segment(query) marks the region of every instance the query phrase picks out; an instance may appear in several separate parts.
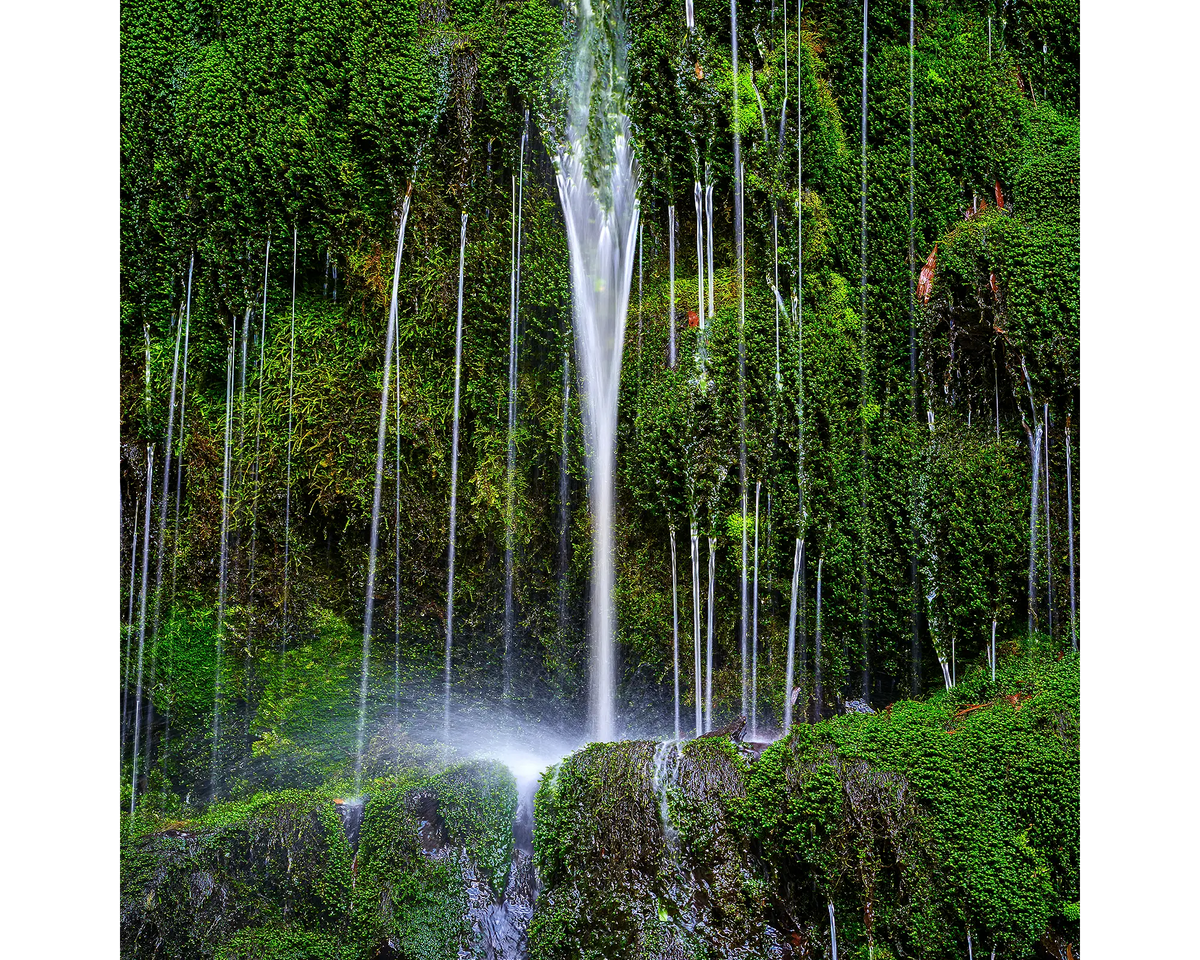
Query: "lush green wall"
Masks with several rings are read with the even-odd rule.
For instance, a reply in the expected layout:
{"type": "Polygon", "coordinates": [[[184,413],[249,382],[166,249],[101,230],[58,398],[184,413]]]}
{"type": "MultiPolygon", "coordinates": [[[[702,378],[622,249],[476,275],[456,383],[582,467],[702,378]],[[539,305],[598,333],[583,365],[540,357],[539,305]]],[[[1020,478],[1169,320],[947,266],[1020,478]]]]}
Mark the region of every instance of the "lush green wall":
{"type": "MultiPolygon", "coordinates": [[[[399,210],[413,185],[398,297],[399,359],[388,426],[369,703],[374,732],[392,722],[397,675],[406,711],[436,700],[444,634],[459,210],[468,212],[453,691],[459,705],[494,705],[500,694],[506,477],[510,212],[525,108],[532,111],[524,183],[516,483],[516,710],[572,729],[586,697],[585,619],[591,548],[575,365],[568,408],[569,564],[559,571],[563,354],[572,339],[567,251],[550,156],[573,25],[548,3],[361,2],[234,4],[125,3],[122,14],[122,565],[128,571],[136,503],[145,504],[145,448],[157,445],[151,551],[165,550],[160,618],[151,595],[146,666],[157,777],[186,792],[209,782],[228,349],[237,326],[227,635],[221,664],[224,789],[317,781],[344,769],[354,718],[388,293],[399,210]],[[179,535],[174,535],[174,473],[165,539],[158,544],[159,494],[175,339],[194,253],[186,417],[173,439],[183,461],[179,535]],[[284,524],[289,411],[293,415],[290,512],[284,524]],[[265,324],[261,309],[265,243],[271,241],[265,324]],[[251,332],[241,401],[243,329],[251,332]],[[392,584],[398,542],[402,589],[392,584]]],[[[1007,5],[962,2],[917,4],[914,54],[914,258],[908,259],[908,5],[875,4],[869,14],[866,273],[860,249],[861,6],[810,2],[800,23],[763,1],[739,7],[738,127],[746,170],[745,375],[748,510],[760,479],[760,714],[776,723],[781,702],[794,538],[806,537],[800,642],[812,670],[817,560],[822,561],[822,673],[829,689],[870,697],[878,705],[941,682],[930,631],[945,656],[953,638],[960,666],[981,661],[993,618],[1002,642],[1026,633],[1031,402],[1050,405],[1054,641],[1068,644],[1064,429],[1070,417],[1078,519],[1078,5],[1025,1],[1007,5]],[[803,429],[798,422],[798,328],[795,308],[797,88],[803,153],[803,429]],[[910,317],[910,281],[938,242],[932,297],[910,317]],[[772,209],[778,210],[781,387],[776,376],[772,209]],[[917,379],[910,377],[909,327],[915,328],[917,379]],[[937,588],[913,587],[913,560],[937,588]],[[994,210],[997,180],[1010,210],[994,210]],[[965,220],[977,195],[989,210],[965,220]]],[[[634,5],[628,10],[630,108],[642,178],[643,252],[633,281],[620,406],[617,536],[622,718],[662,731],[671,706],[670,526],[677,528],[683,691],[691,699],[689,521],[718,545],[716,696],[722,715],[740,709],[739,295],[734,235],[729,7],[698,0],[696,34],[686,35],[682,4],[634,5]],[[713,182],[717,302],[700,379],[686,313],[696,301],[693,180],[713,182]],[[675,312],[668,307],[667,204],[678,212],[675,312]],[[666,370],[667,328],[679,325],[681,361],[666,370]]],[[[1038,629],[1047,629],[1045,555],[1040,562],[1038,629]]]]}

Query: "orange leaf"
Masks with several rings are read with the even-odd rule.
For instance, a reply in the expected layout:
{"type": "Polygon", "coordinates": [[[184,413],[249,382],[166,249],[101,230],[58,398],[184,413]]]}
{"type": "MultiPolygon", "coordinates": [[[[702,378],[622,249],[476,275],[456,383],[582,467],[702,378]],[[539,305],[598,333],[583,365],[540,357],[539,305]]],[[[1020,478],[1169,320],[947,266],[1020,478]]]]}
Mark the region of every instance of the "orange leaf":
{"type": "Polygon", "coordinates": [[[919,275],[917,287],[917,295],[923,303],[928,303],[932,292],[932,284],[936,267],[937,243],[934,247],[919,275]]]}

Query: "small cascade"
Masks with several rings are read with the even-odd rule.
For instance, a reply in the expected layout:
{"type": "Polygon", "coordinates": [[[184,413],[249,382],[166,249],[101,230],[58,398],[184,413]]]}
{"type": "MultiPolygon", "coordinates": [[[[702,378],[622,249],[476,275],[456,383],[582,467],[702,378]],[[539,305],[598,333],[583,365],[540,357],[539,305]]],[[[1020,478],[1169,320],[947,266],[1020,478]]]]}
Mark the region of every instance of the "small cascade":
{"type": "Polygon", "coordinates": [[[674,730],[676,739],[680,739],[680,692],[679,647],[676,547],[676,538],[673,524],[670,529],[670,541],[672,588],[673,627],[673,657],[674,679],[674,730]]]}
{"type": "MultiPolygon", "coordinates": [[[[510,280],[509,402],[508,409],[506,496],[505,576],[505,619],[502,697],[506,701],[511,697],[513,642],[515,614],[513,591],[515,473],[515,446],[518,362],[523,192],[523,161],[528,132],[527,128],[522,134],[519,151],[518,166],[519,173],[514,183],[514,209],[512,223],[512,246],[510,280]]],[[[528,110],[524,121],[528,124],[528,110]]]]}
{"type": "Polygon", "coordinates": [[[675,308],[676,304],[675,297],[675,212],[674,205],[669,205],[668,211],[669,284],[668,321],[668,367],[673,370],[676,366],[676,351],[675,308]]]}
{"type": "Polygon", "coordinates": [[[705,732],[709,732],[713,729],[712,698],[714,639],[715,581],[716,571],[716,561],[715,538],[709,536],[708,541],[708,560],[707,637],[705,695],[705,732]]]}
{"type": "Polygon", "coordinates": [[[1047,579],[1047,632],[1053,638],[1053,602],[1051,524],[1050,501],[1050,452],[1049,448],[1051,424],[1048,411],[1048,402],[1043,407],[1043,422],[1044,426],[1043,439],[1044,504],[1046,535],[1047,579]]]}
{"type": "Polygon", "coordinates": [[[968,960],[973,960],[973,947],[971,935],[969,930],[967,934],[968,956],[968,960]]]}
{"type": "Polygon", "coordinates": [[[701,638],[701,607],[700,548],[697,521],[693,518],[691,522],[690,533],[692,578],[694,663],[695,736],[699,737],[704,732],[703,713],[701,638]]]}
{"type": "Polygon", "coordinates": [[[814,721],[821,719],[823,704],[822,669],[822,579],[823,557],[819,556],[816,587],[816,612],[814,642],[814,721]]]}
{"type": "Polygon", "coordinates": [[[708,314],[710,318],[715,315],[715,281],[713,243],[713,187],[710,183],[705,185],[706,232],[708,289],[708,314]]]}
{"type": "MultiPolygon", "coordinates": [[[[739,476],[741,511],[741,567],[740,596],[741,600],[739,629],[740,635],[741,669],[741,712],[744,716],[748,711],[748,642],[747,631],[748,609],[748,533],[746,524],[748,503],[747,478],[746,378],[745,373],[746,343],[745,337],[744,206],[744,170],[739,164],[736,188],[735,217],[737,248],[739,303],[738,323],[739,337],[738,371],[739,383],[739,476]]],[[[732,0],[734,36],[733,52],[734,72],[736,77],[736,3],[732,0]]],[[[735,157],[739,152],[735,125],[735,157]]]]}
{"type": "Polygon", "coordinates": [[[620,373],[630,285],[640,213],[637,197],[638,174],[625,107],[625,46],[623,14],[619,4],[580,7],[572,99],[568,113],[567,140],[557,154],[557,177],[570,254],[577,357],[582,373],[585,444],[588,455],[593,541],[591,624],[592,671],[590,716],[594,738],[611,741],[615,728],[615,637],[613,527],[617,411],[620,373]]]}
{"type": "Polygon", "coordinates": [[[251,536],[249,560],[249,619],[247,640],[248,644],[253,635],[255,606],[254,597],[256,585],[257,524],[262,425],[262,406],[263,384],[265,377],[265,350],[270,244],[269,238],[265,246],[261,318],[260,323],[261,327],[259,337],[260,353],[258,361],[258,391],[255,416],[255,441],[253,475],[253,488],[251,508],[251,536]]]}
{"type": "Polygon", "coordinates": [[[786,681],[783,708],[783,731],[785,735],[790,731],[792,720],[793,693],[796,677],[794,668],[796,644],[797,604],[804,553],[804,540],[797,537],[795,549],[790,608],[786,668],[786,681]]]}
{"type": "MultiPolygon", "coordinates": [[[[697,179],[694,183],[694,200],[696,216],[696,239],[698,278],[697,300],[698,304],[697,319],[699,331],[702,335],[706,328],[705,320],[704,291],[704,204],[701,184],[697,179]]],[[[703,362],[703,355],[701,347],[701,365],[703,362]]]]}
{"type": "Polygon", "coordinates": [[[1042,427],[1040,423],[1036,425],[1036,433],[1032,435],[1026,425],[1026,431],[1030,445],[1032,482],[1031,489],[1030,539],[1030,555],[1028,585],[1028,631],[1031,635],[1034,629],[1036,594],[1037,556],[1037,518],[1039,501],[1038,492],[1040,469],[1040,457],[1042,434],[1042,427]]]}
{"type": "Polygon", "coordinates": [[[570,351],[568,338],[564,335],[562,377],[562,442],[560,458],[559,499],[559,627],[560,635],[565,635],[568,621],[569,527],[569,478],[568,465],[569,443],[570,351]]]}
{"type": "MultiPolygon", "coordinates": [[[[167,518],[170,469],[175,421],[175,406],[176,384],[180,354],[180,342],[185,324],[177,324],[168,412],[168,426],[164,461],[162,492],[160,498],[158,541],[157,549],[154,598],[153,636],[157,636],[161,621],[162,576],[166,541],[165,531],[167,518]]],[[[190,258],[187,285],[187,313],[190,319],[190,304],[194,262],[194,251],[190,258]]]]}
{"type": "Polygon", "coordinates": [[[1067,488],[1068,524],[1067,528],[1069,564],[1069,586],[1071,617],[1071,631],[1073,650],[1078,650],[1075,578],[1074,522],[1073,513],[1070,433],[1070,421],[1068,416],[1066,428],[1064,432],[1067,488]]]}
{"type": "Polygon", "coordinates": [[[834,905],[830,900],[828,906],[830,923],[832,960],[837,960],[837,948],[836,929],[834,905]]]}
{"type": "Polygon", "coordinates": [[[401,476],[401,432],[400,385],[400,339],[398,335],[395,339],[395,409],[396,413],[395,434],[394,513],[394,585],[393,602],[394,622],[393,626],[394,656],[394,722],[398,727],[400,718],[400,608],[401,586],[401,542],[400,538],[401,520],[400,480],[401,476]]]}
{"type": "Polygon", "coordinates": [[[237,327],[235,322],[227,355],[225,425],[221,506],[220,550],[217,630],[215,638],[216,655],[215,660],[212,759],[210,787],[212,797],[217,797],[220,783],[221,689],[221,681],[224,641],[228,567],[228,531],[231,466],[232,416],[235,376],[237,327]]]}
{"type": "Polygon", "coordinates": [[[694,33],[695,29],[694,4],[694,0],[686,0],[685,9],[686,23],[689,33],[694,33]]]}
{"type": "Polygon", "coordinates": [[[285,520],[283,578],[283,626],[280,642],[280,656],[282,664],[286,650],[290,627],[289,590],[291,474],[291,466],[293,445],[294,391],[295,323],[295,302],[297,275],[297,258],[298,230],[294,226],[293,235],[293,276],[291,302],[291,314],[289,362],[288,413],[286,465],[285,520]]]}
{"type": "Polygon", "coordinates": [[[152,444],[148,452],[146,490],[148,490],[143,527],[142,564],[141,575],[140,604],[134,734],[132,752],[131,796],[130,813],[134,813],[138,788],[138,745],[140,740],[143,692],[143,672],[146,618],[149,536],[149,531],[152,497],[149,492],[152,488],[154,464],[154,448],[152,444]]]}
{"type": "Polygon", "coordinates": [[[461,216],[460,255],[456,333],[455,378],[452,447],[451,486],[449,517],[448,572],[444,684],[444,721],[443,732],[446,742],[450,740],[450,699],[453,632],[454,566],[456,539],[458,450],[459,446],[461,382],[463,289],[465,258],[466,232],[468,216],[464,209],[461,216]]]}
{"type": "Polygon", "coordinates": [[[756,482],[753,569],[752,629],[750,722],[751,738],[757,740],[757,697],[758,663],[758,614],[759,602],[758,579],[759,544],[759,511],[761,487],[761,481],[756,482]]]}
{"type": "Polygon", "coordinates": [[[361,796],[361,789],[366,713],[366,700],[369,678],[369,658],[371,631],[373,625],[375,582],[389,395],[391,381],[393,353],[396,341],[398,314],[398,285],[407,217],[411,199],[411,183],[403,205],[394,264],[391,297],[386,332],[374,483],[365,600],[355,766],[355,797],[361,796]]]}
{"type": "Polygon", "coordinates": [[[140,510],[140,495],[135,502],[134,527],[131,542],[131,556],[128,595],[128,612],[126,620],[126,643],[122,681],[122,709],[121,754],[123,759],[128,736],[128,692],[131,661],[132,638],[134,631],[133,610],[136,584],[137,544],[138,526],[140,510]]]}
{"type": "Polygon", "coordinates": [[[669,810],[670,792],[679,788],[683,743],[677,738],[673,740],[662,741],[657,746],[653,757],[651,783],[654,794],[658,799],[660,823],[666,843],[671,846],[677,842],[678,831],[671,822],[669,810]]]}

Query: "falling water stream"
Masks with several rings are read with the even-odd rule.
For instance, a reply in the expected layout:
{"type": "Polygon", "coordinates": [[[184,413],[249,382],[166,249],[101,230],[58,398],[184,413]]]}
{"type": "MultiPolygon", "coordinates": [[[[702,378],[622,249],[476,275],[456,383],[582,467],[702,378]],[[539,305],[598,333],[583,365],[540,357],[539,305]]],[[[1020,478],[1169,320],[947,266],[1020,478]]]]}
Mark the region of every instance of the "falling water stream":
{"type": "Polygon", "coordinates": [[[669,354],[668,365],[670,369],[674,369],[676,365],[676,359],[675,302],[675,210],[674,205],[669,205],[668,211],[669,284],[668,317],[669,354]]]}
{"type": "Polygon", "coordinates": [[[298,230],[294,226],[293,235],[293,267],[289,361],[288,414],[286,465],[285,521],[282,606],[283,604],[283,622],[280,640],[280,659],[283,664],[290,627],[289,590],[290,529],[291,476],[293,441],[294,391],[295,321],[296,270],[298,237],[298,230]]]}
{"type": "Polygon", "coordinates": [[[217,797],[220,784],[221,699],[221,681],[223,658],[225,626],[225,612],[229,553],[228,544],[229,501],[231,470],[232,416],[235,378],[237,326],[234,321],[227,357],[226,371],[225,424],[221,505],[220,550],[217,625],[215,640],[214,695],[212,757],[210,784],[211,796],[217,797]]]}
{"type": "Polygon", "coordinates": [[[1073,650],[1078,650],[1075,578],[1074,522],[1073,511],[1070,430],[1070,420],[1068,416],[1066,428],[1064,432],[1067,486],[1068,523],[1067,529],[1069,562],[1069,586],[1071,617],[1071,630],[1073,650]]]}
{"type": "MultiPolygon", "coordinates": [[[[697,319],[699,332],[702,334],[705,328],[704,285],[704,206],[702,187],[697,179],[694,183],[694,200],[696,216],[696,238],[698,281],[697,300],[698,304],[697,319]]],[[[698,359],[703,365],[703,350],[701,345],[698,349],[698,359]]]]}
{"type": "Polygon", "coordinates": [[[593,538],[591,622],[591,734],[598,740],[611,740],[615,732],[613,509],[618,392],[629,292],[639,220],[638,175],[625,107],[626,85],[624,22],[621,6],[603,1],[581,9],[566,140],[557,153],[557,177],[570,253],[577,358],[580,366],[593,538]]]}
{"type": "Polygon", "coordinates": [[[676,741],[681,737],[680,716],[680,687],[679,654],[678,606],[677,587],[677,562],[675,529],[673,524],[670,529],[670,543],[672,586],[673,631],[674,703],[674,732],[676,741]]]}
{"type": "Polygon", "coordinates": [[[701,652],[701,606],[700,551],[698,527],[696,520],[692,519],[690,529],[693,611],[694,682],[695,718],[695,736],[699,737],[703,732],[702,659],[701,652]]]}
{"type": "Polygon", "coordinates": [[[147,594],[149,531],[151,509],[154,460],[154,448],[152,444],[148,452],[146,489],[147,493],[143,531],[141,582],[136,692],[135,703],[135,719],[132,764],[130,813],[134,812],[138,788],[138,745],[140,737],[143,691],[143,672],[145,637],[147,594]]]}
{"type": "Polygon", "coordinates": [[[1028,633],[1032,634],[1034,628],[1036,595],[1037,555],[1037,519],[1039,500],[1038,494],[1040,458],[1042,435],[1042,427],[1040,423],[1036,425],[1036,432],[1029,436],[1032,481],[1031,488],[1030,537],[1030,555],[1028,585],[1028,633]]]}
{"type": "Polygon", "coordinates": [[[563,342],[562,391],[562,442],[560,458],[559,497],[559,628],[560,636],[565,636],[568,620],[569,526],[569,478],[568,465],[569,443],[570,357],[569,335],[564,334],[563,342]]]}
{"type": "Polygon", "coordinates": [[[134,632],[133,611],[136,585],[137,543],[138,526],[141,500],[139,495],[135,503],[134,526],[131,542],[131,556],[128,595],[128,608],[124,665],[122,679],[122,718],[121,747],[123,759],[128,736],[128,698],[131,661],[132,638],[134,632]]]}
{"type": "Polygon", "coordinates": [[[464,209],[461,216],[460,255],[456,331],[455,376],[451,466],[451,488],[449,514],[448,573],[446,620],[443,733],[445,740],[449,742],[450,720],[450,698],[453,633],[454,570],[456,538],[458,459],[460,419],[462,340],[463,286],[465,259],[466,231],[468,216],[464,209]]]}
{"type": "Polygon", "coordinates": [[[715,538],[710,536],[708,540],[708,577],[707,622],[706,671],[705,684],[705,732],[713,730],[712,702],[713,664],[716,561],[715,538]]]}
{"type": "Polygon", "coordinates": [[[816,586],[816,608],[814,642],[814,721],[821,718],[823,703],[822,674],[822,577],[823,557],[819,557],[816,586]]]}
{"type": "Polygon", "coordinates": [[[411,183],[402,208],[393,273],[393,279],[386,333],[376,456],[367,575],[366,581],[356,747],[355,778],[355,797],[361,796],[361,789],[366,711],[366,700],[369,678],[369,660],[370,640],[373,622],[376,566],[388,411],[393,353],[396,341],[398,312],[398,286],[406,225],[411,199],[411,183]]]}
{"type": "Polygon", "coordinates": [[[1053,601],[1051,524],[1050,501],[1050,452],[1049,448],[1051,423],[1046,403],[1043,410],[1043,439],[1044,507],[1046,532],[1047,584],[1047,632],[1053,637],[1053,601]]]}
{"type": "Polygon", "coordinates": [[[752,739],[757,739],[757,697],[758,675],[758,612],[759,602],[758,579],[759,544],[759,511],[761,487],[761,480],[756,485],[753,566],[752,615],[752,662],[750,724],[752,739]]]}
{"type": "Polygon", "coordinates": [[[792,724],[792,705],[795,676],[794,666],[796,645],[797,603],[802,566],[804,558],[804,540],[797,537],[795,550],[789,619],[788,640],[786,667],[786,681],[783,708],[783,731],[786,735],[792,724]]]}

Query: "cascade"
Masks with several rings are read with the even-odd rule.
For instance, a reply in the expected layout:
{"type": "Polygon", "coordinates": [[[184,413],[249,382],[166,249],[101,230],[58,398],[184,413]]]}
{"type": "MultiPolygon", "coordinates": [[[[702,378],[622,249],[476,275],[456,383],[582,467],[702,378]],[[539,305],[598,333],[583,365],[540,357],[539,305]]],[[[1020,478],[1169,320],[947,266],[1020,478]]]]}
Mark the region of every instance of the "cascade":
{"type": "Polygon", "coordinates": [[[832,902],[829,902],[828,906],[830,922],[831,940],[832,956],[832,960],[837,960],[837,947],[836,930],[834,906],[832,902]]]}
{"type": "Polygon", "coordinates": [[[220,773],[221,708],[220,702],[225,623],[225,608],[228,566],[228,536],[229,494],[231,467],[232,410],[235,376],[237,326],[234,322],[227,358],[226,379],[225,425],[221,511],[218,612],[218,619],[215,639],[214,696],[212,756],[210,788],[212,797],[218,796],[220,773]]]}
{"type": "Polygon", "coordinates": [[[789,619],[788,640],[786,667],[786,679],[783,709],[783,731],[786,736],[792,724],[793,691],[796,677],[794,667],[796,643],[797,607],[797,600],[800,583],[801,571],[804,555],[804,540],[797,537],[795,550],[789,619]]]}
{"type": "Polygon", "coordinates": [[[400,539],[401,517],[400,483],[401,473],[401,436],[402,432],[400,402],[400,338],[397,330],[394,359],[395,365],[395,464],[394,487],[394,585],[393,602],[394,624],[393,628],[394,650],[394,721],[398,726],[400,717],[400,606],[401,584],[401,543],[400,539]]]}
{"type": "Polygon", "coordinates": [[[1071,616],[1071,630],[1073,650],[1078,650],[1075,578],[1074,524],[1073,511],[1071,461],[1070,428],[1070,418],[1068,417],[1066,428],[1064,432],[1067,484],[1068,526],[1067,528],[1069,563],[1069,585],[1071,616]]]}
{"type": "Polygon", "coordinates": [[[706,672],[705,689],[705,732],[710,732],[713,728],[712,699],[714,636],[715,583],[716,563],[715,540],[711,535],[708,539],[708,582],[706,672]]]}
{"type": "Polygon", "coordinates": [[[135,703],[135,719],[132,762],[130,814],[134,812],[138,788],[138,746],[140,735],[143,688],[143,669],[146,619],[149,536],[154,460],[154,448],[152,444],[148,452],[147,479],[146,485],[147,495],[143,531],[141,582],[136,692],[135,703]]]}
{"type": "Polygon", "coordinates": [[[701,638],[701,584],[699,568],[700,551],[697,521],[693,517],[690,527],[692,578],[693,616],[694,674],[695,722],[695,736],[699,737],[703,732],[704,726],[702,708],[703,702],[702,685],[701,638]]]}
{"type": "Polygon", "coordinates": [[[386,436],[388,405],[393,353],[396,341],[398,312],[398,285],[406,224],[411,198],[411,184],[402,210],[395,255],[389,312],[386,331],[379,422],[378,429],[365,600],[355,765],[355,797],[361,796],[361,788],[366,710],[366,698],[368,686],[370,641],[373,622],[376,564],[386,436]]]}
{"type": "Polygon", "coordinates": [[[514,628],[513,569],[514,506],[515,500],[515,444],[517,389],[519,312],[523,191],[523,161],[528,130],[522,132],[519,151],[518,176],[515,180],[513,193],[514,205],[510,278],[509,384],[506,493],[505,576],[505,619],[502,696],[506,701],[511,697],[512,670],[512,647],[514,628]]]}
{"type": "Polygon", "coordinates": [[[456,538],[458,449],[459,445],[461,382],[463,288],[465,257],[466,231],[468,216],[464,209],[461,216],[460,255],[456,332],[454,409],[453,419],[451,485],[449,517],[448,573],[444,684],[444,708],[443,731],[444,738],[448,743],[450,735],[450,695],[453,636],[454,567],[456,538]]]}
{"type": "Polygon", "coordinates": [[[680,739],[680,694],[678,611],[677,584],[676,541],[674,525],[670,529],[671,572],[672,576],[673,639],[674,697],[674,731],[676,740],[680,739]]]}
{"type": "Polygon", "coordinates": [[[675,292],[675,210],[674,205],[669,205],[668,210],[669,277],[668,326],[669,343],[668,366],[672,370],[676,367],[675,292]]]}
{"type": "Polygon", "coordinates": [[[559,500],[559,629],[561,634],[565,635],[568,617],[567,603],[568,599],[569,549],[568,529],[569,517],[569,476],[568,469],[569,435],[570,361],[569,337],[564,333],[562,377],[562,442],[560,458],[559,500]]]}
{"type": "Polygon", "coordinates": [[[751,737],[757,740],[757,692],[758,670],[758,611],[759,603],[758,580],[759,540],[759,508],[761,488],[761,481],[756,482],[753,569],[752,630],[752,659],[750,717],[751,737]]]}
{"type": "Polygon", "coordinates": [[[1030,537],[1030,554],[1028,588],[1028,632],[1032,634],[1034,626],[1036,594],[1037,555],[1036,551],[1037,539],[1037,530],[1039,463],[1042,435],[1042,427],[1040,423],[1036,425],[1036,434],[1031,435],[1027,425],[1026,430],[1030,446],[1032,483],[1031,488],[1030,537]]]}
{"type": "Polygon", "coordinates": [[[294,226],[293,235],[293,276],[291,302],[291,317],[289,359],[288,413],[286,469],[285,520],[283,578],[283,627],[280,640],[280,650],[281,664],[285,653],[290,626],[288,581],[290,554],[290,524],[291,474],[293,439],[294,396],[295,315],[296,274],[298,231],[294,226]]]}
{"type": "Polygon", "coordinates": [[[1044,505],[1046,533],[1047,581],[1047,632],[1053,637],[1053,595],[1052,572],[1051,522],[1050,503],[1050,453],[1049,446],[1051,425],[1048,410],[1048,402],[1043,408],[1043,421],[1044,425],[1043,438],[1044,505]]]}
{"type": "Polygon", "coordinates": [[[615,729],[614,704],[613,513],[618,390],[635,239],[638,234],[637,170],[625,108],[626,76],[623,14],[620,5],[601,3],[580,9],[572,96],[568,114],[567,141],[557,153],[557,179],[567,232],[572,278],[573,310],[583,391],[583,407],[593,533],[591,628],[591,733],[597,740],[611,740],[615,729]]]}
{"type": "Polygon", "coordinates": [[[123,758],[128,736],[128,690],[133,630],[133,611],[136,581],[137,543],[138,525],[140,509],[140,495],[135,502],[134,527],[131,542],[131,556],[128,595],[129,596],[126,634],[126,643],[122,681],[122,716],[121,749],[123,758]]]}
{"type": "Polygon", "coordinates": [[[821,719],[823,702],[822,673],[822,577],[823,557],[819,557],[816,588],[816,613],[814,643],[814,721],[821,719]]]}

